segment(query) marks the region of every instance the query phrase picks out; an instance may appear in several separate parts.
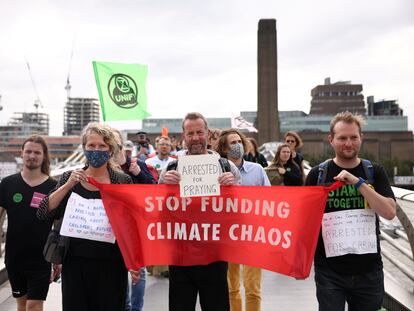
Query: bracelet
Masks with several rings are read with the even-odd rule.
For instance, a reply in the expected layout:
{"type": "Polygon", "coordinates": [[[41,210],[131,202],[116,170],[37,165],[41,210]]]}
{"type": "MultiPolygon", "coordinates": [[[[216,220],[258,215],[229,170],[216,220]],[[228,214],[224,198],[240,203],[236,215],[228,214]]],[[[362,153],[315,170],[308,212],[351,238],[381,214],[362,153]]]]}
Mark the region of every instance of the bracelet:
{"type": "Polygon", "coordinates": [[[367,181],[361,177],[359,177],[359,179],[357,183],[355,184],[354,185],[356,189],[358,189],[367,181]]]}

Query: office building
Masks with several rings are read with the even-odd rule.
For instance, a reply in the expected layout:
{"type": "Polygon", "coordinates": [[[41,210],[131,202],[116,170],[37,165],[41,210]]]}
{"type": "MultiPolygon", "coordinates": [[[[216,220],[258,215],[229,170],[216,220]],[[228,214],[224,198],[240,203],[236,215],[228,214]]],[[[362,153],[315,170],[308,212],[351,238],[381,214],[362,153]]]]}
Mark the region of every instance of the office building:
{"type": "Polygon", "coordinates": [[[362,94],[362,84],[353,84],[349,81],[342,81],[331,83],[330,78],[325,78],[325,85],[319,85],[311,90],[311,94],[312,98],[311,103],[310,115],[334,115],[339,112],[345,111],[349,111],[355,114],[366,115],[366,111],[364,97],[362,94]]]}
{"type": "Polygon", "coordinates": [[[15,112],[10,120],[7,125],[0,126],[0,145],[7,145],[10,139],[15,138],[23,137],[25,138],[33,134],[45,135],[49,135],[49,115],[45,113],[33,112],[15,112]]]}
{"type": "Polygon", "coordinates": [[[368,115],[373,116],[401,116],[403,115],[403,111],[399,106],[397,100],[382,100],[375,102],[374,97],[375,96],[367,96],[368,115]]]}
{"type": "Polygon", "coordinates": [[[93,122],[99,122],[100,118],[100,111],[99,100],[92,98],[75,98],[69,97],[65,105],[64,110],[64,130],[63,135],[80,135],[82,130],[88,123],[93,122]]]}

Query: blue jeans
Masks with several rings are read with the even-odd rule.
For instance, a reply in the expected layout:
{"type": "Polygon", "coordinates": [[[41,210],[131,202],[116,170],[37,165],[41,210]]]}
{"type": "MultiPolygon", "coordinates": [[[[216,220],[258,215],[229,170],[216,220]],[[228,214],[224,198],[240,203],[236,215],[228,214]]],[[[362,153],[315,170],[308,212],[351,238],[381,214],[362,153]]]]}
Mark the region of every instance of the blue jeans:
{"type": "Polygon", "coordinates": [[[147,272],[145,267],[140,269],[140,280],[135,284],[128,284],[127,289],[125,308],[126,311],[140,311],[143,309],[145,289],[146,280],[146,276],[147,272]]]}
{"type": "Polygon", "coordinates": [[[333,310],[338,311],[344,310],[345,306],[345,300],[348,304],[348,311],[354,311],[360,310],[367,311],[375,311],[381,309],[384,295],[384,281],[383,270],[379,267],[367,273],[359,275],[349,275],[339,274],[327,267],[315,266],[315,278],[317,294],[317,298],[319,303],[319,311],[329,311],[333,310]]]}

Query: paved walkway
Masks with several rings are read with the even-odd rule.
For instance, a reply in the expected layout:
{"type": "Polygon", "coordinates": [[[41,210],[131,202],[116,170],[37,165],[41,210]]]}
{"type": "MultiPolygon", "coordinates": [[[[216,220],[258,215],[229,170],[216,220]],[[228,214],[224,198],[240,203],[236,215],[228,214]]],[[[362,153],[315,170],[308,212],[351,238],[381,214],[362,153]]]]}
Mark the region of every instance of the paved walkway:
{"type": "MultiPolygon", "coordinates": [[[[312,275],[306,280],[297,281],[297,280],[267,271],[263,271],[262,292],[262,311],[293,310],[299,310],[304,311],[317,310],[317,302],[315,296],[315,288],[312,275]]],[[[157,277],[149,276],[147,282],[144,309],[146,311],[168,311],[168,279],[157,277]]],[[[46,300],[44,311],[61,311],[61,301],[60,284],[53,283],[50,289],[47,301],[46,300]]],[[[16,309],[14,300],[11,296],[10,286],[7,282],[0,290],[0,311],[15,311],[16,309]]],[[[198,306],[197,311],[201,310],[198,306]]]]}

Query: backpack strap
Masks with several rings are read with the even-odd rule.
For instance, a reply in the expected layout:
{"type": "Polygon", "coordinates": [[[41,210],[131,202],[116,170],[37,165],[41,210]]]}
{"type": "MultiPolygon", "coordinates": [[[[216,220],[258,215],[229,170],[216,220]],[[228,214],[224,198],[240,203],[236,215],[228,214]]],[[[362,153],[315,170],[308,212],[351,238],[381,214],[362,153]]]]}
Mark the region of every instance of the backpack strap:
{"type": "Polygon", "coordinates": [[[178,164],[178,160],[173,160],[175,161],[170,161],[172,162],[168,163],[166,170],[166,171],[175,170],[177,169],[178,164]]]}
{"type": "Polygon", "coordinates": [[[221,167],[223,172],[231,172],[231,169],[230,164],[228,159],[224,158],[219,158],[219,163],[221,167]]]}
{"type": "MultiPolygon", "coordinates": [[[[375,171],[371,161],[365,159],[361,159],[363,166],[364,171],[366,176],[368,180],[367,180],[369,184],[373,184],[373,183],[375,179],[375,171]]],[[[318,180],[317,185],[321,185],[325,184],[327,174],[327,170],[329,163],[333,159],[329,159],[324,162],[320,163],[319,166],[318,180]]]]}
{"type": "Polygon", "coordinates": [[[318,169],[319,167],[318,176],[317,185],[324,185],[326,180],[328,167],[329,163],[333,160],[331,159],[327,159],[327,160],[319,164],[318,169]]]}
{"type": "Polygon", "coordinates": [[[375,179],[375,173],[374,168],[371,161],[366,159],[361,159],[363,166],[364,171],[366,176],[368,180],[367,180],[369,184],[373,184],[375,179]]]}

